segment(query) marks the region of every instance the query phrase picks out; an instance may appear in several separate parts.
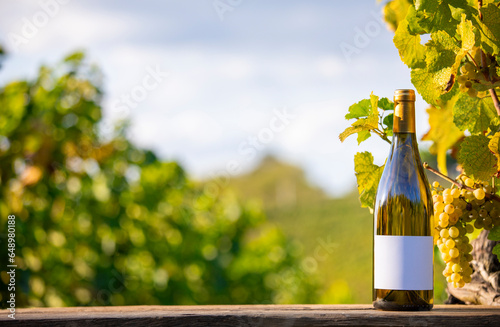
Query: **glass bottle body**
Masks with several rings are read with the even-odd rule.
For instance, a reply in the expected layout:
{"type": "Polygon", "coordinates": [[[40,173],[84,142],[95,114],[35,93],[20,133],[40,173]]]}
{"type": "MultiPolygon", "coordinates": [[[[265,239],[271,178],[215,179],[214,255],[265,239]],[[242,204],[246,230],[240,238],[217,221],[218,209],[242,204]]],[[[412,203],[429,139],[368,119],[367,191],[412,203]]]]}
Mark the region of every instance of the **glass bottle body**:
{"type": "Polygon", "coordinates": [[[433,263],[432,216],[433,212],[432,199],[427,180],[422,165],[418,151],[416,137],[414,132],[399,132],[394,134],[391,150],[378,186],[374,210],[374,273],[373,304],[376,309],[385,310],[430,310],[433,305],[433,263]]]}

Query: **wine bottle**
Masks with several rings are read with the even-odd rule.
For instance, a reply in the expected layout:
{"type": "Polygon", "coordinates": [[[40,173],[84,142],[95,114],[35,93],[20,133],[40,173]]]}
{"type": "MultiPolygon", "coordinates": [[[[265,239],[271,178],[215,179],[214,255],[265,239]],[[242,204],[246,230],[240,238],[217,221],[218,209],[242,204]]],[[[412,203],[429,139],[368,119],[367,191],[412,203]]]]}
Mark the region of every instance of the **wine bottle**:
{"type": "Polygon", "coordinates": [[[374,209],[373,306],[380,310],[399,310],[403,311],[430,310],[433,305],[433,211],[432,198],[428,182],[423,168],[418,150],[415,131],[415,94],[413,90],[395,90],[394,103],[393,136],[390,152],[378,186],[374,209]]]}

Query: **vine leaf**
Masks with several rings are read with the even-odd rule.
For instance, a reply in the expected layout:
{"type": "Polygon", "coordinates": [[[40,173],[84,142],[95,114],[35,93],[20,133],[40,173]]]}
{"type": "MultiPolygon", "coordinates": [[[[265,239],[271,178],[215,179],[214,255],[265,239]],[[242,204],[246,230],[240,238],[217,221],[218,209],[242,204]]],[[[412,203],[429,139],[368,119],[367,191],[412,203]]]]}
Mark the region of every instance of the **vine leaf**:
{"type": "Polygon", "coordinates": [[[342,142],[349,136],[358,132],[358,145],[362,142],[370,137],[370,131],[376,129],[378,126],[379,117],[378,112],[378,96],[373,95],[373,91],[369,99],[362,100],[349,107],[349,113],[344,117],[347,119],[351,119],[356,118],[357,120],[353,123],[340,134],[339,138],[342,142]]]}
{"type": "Polygon", "coordinates": [[[491,176],[497,172],[497,160],[495,156],[488,147],[490,139],[483,135],[473,135],[466,138],[462,144],[459,154],[458,161],[463,167],[467,175],[471,176],[478,180],[488,180],[491,176]]]}
{"type": "Polygon", "coordinates": [[[456,33],[461,41],[461,43],[444,31],[438,31],[431,34],[431,40],[425,45],[425,68],[413,69],[411,73],[412,82],[425,100],[432,105],[439,106],[443,105],[443,100],[449,100],[453,96],[455,92],[446,93],[453,89],[454,82],[461,62],[468,52],[472,50],[475,44],[475,37],[474,28],[472,22],[466,19],[466,15],[462,14],[460,23],[457,27],[456,33]]]}
{"type": "Polygon", "coordinates": [[[410,2],[407,0],[396,0],[390,1],[384,6],[384,19],[390,29],[393,31],[397,30],[399,24],[405,17],[410,6],[410,2]]]}
{"type": "Polygon", "coordinates": [[[402,61],[410,68],[423,68],[425,65],[424,58],[425,60],[425,47],[420,43],[421,41],[420,35],[412,35],[409,30],[408,21],[405,19],[400,22],[400,23],[396,31],[393,41],[399,52],[402,61]]]}
{"type": "MultiPolygon", "coordinates": [[[[496,225],[493,229],[490,230],[488,237],[489,240],[496,241],[500,241],[500,226],[496,225]]],[[[500,252],[500,248],[499,246],[499,250],[500,252]]]]}
{"type": "Polygon", "coordinates": [[[432,106],[426,110],[429,116],[429,121],[430,129],[422,138],[422,140],[434,141],[434,146],[435,154],[437,154],[437,161],[440,172],[447,175],[446,156],[447,151],[463,137],[463,132],[458,129],[453,122],[453,118],[451,114],[451,108],[447,102],[447,105],[441,109],[432,106]],[[448,128],[443,128],[444,125],[448,128]]]}
{"type": "Polygon", "coordinates": [[[378,107],[386,111],[389,110],[394,110],[394,103],[387,98],[385,97],[383,97],[379,99],[377,105],[378,107]]]}
{"type": "Polygon", "coordinates": [[[491,97],[487,96],[482,98],[476,97],[474,98],[465,93],[461,93],[454,105],[453,110],[453,121],[458,128],[463,131],[468,129],[471,134],[476,134],[487,130],[490,125],[498,125],[499,121],[497,113],[493,105],[491,97]]]}
{"type": "Polygon", "coordinates": [[[368,131],[366,130],[362,130],[358,132],[358,136],[357,139],[358,145],[370,137],[371,137],[371,133],[368,131]]]}
{"type": "Polygon", "coordinates": [[[498,259],[499,257],[500,259],[500,244],[496,244],[492,250],[492,253],[496,255],[498,259]]]}
{"type": "MultiPolygon", "coordinates": [[[[493,229],[490,230],[488,235],[488,239],[494,241],[500,241],[500,226],[496,225],[493,229]]],[[[497,244],[493,247],[492,252],[492,253],[496,255],[498,259],[499,257],[500,259],[500,244],[497,244]]]]}
{"type": "Polygon", "coordinates": [[[392,113],[384,117],[383,122],[383,123],[386,127],[385,131],[389,137],[393,135],[393,128],[394,114],[392,113]]]}
{"type": "Polygon", "coordinates": [[[354,160],[355,168],[355,173],[357,181],[359,196],[362,207],[368,207],[372,212],[374,203],[378,185],[384,166],[378,166],[373,163],[373,155],[369,152],[356,153],[354,160]]]}
{"type": "MultiPolygon", "coordinates": [[[[448,82],[450,81],[450,77],[452,73],[452,68],[448,67],[436,72],[430,72],[426,69],[413,69],[411,72],[411,82],[416,87],[418,92],[427,103],[437,106],[441,106],[443,102],[449,99],[449,97],[441,97],[448,87],[448,82]]],[[[455,93],[451,93],[452,96],[455,93]]]]}
{"type": "Polygon", "coordinates": [[[484,50],[492,55],[496,55],[500,54],[500,9],[493,3],[489,3],[488,5],[484,6],[481,10],[483,17],[482,21],[476,14],[475,17],[475,24],[478,26],[481,33],[481,45],[484,50]]]}
{"type": "Polygon", "coordinates": [[[418,24],[423,28],[429,33],[431,33],[439,30],[443,30],[451,34],[453,31],[451,27],[455,25],[452,21],[453,19],[450,7],[447,3],[443,4],[437,1],[433,0],[423,0],[415,2],[416,15],[419,19],[418,24]]]}
{"type": "Polygon", "coordinates": [[[368,116],[370,115],[371,107],[371,101],[368,99],[364,99],[354,104],[349,107],[349,112],[345,117],[347,120],[355,118],[359,118],[368,116]]]}
{"type": "Polygon", "coordinates": [[[489,144],[488,146],[490,151],[494,154],[497,159],[497,168],[500,167],[500,132],[496,132],[498,133],[495,133],[489,142],[489,144]]]}

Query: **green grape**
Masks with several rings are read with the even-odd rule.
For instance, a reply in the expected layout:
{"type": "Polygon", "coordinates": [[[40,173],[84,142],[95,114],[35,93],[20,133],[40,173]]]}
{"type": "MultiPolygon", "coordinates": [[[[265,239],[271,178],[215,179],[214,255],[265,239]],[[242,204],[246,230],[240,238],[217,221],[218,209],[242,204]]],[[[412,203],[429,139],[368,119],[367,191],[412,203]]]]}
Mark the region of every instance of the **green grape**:
{"type": "Polygon", "coordinates": [[[448,239],[445,244],[447,248],[451,249],[455,247],[455,245],[456,245],[454,240],[450,239],[448,239]]]}
{"type": "Polygon", "coordinates": [[[475,198],[478,200],[483,200],[485,197],[485,193],[483,189],[481,188],[477,188],[479,189],[474,190],[473,195],[474,193],[475,198]]]}
{"type": "Polygon", "coordinates": [[[438,213],[444,212],[443,211],[445,206],[444,203],[440,202],[436,202],[435,204],[434,202],[434,208],[435,214],[438,213]]]}
{"type": "Polygon", "coordinates": [[[459,231],[457,227],[452,227],[449,229],[449,233],[450,237],[455,238],[459,236],[459,231]]]}
{"type": "Polygon", "coordinates": [[[446,265],[442,273],[453,287],[462,287],[471,280],[472,270],[469,266],[472,259],[472,246],[469,239],[466,235],[474,232],[474,228],[492,228],[496,223],[500,224],[500,204],[494,203],[486,198],[486,194],[490,194],[494,190],[486,183],[474,180],[462,174],[458,180],[469,187],[474,187],[473,192],[463,188],[444,188],[438,183],[433,183],[434,191],[433,190],[434,218],[436,232],[434,236],[435,242],[446,265]]]}
{"type": "Polygon", "coordinates": [[[468,79],[465,75],[461,75],[457,77],[457,82],[461,84],[465,83],[468,79]]]}
{"type": "Polygon", "coordinates": [[[467,177],[464,181],[464,184],[468,187],[473,187],[474,185],[474,181],[472,179],[468,178],[467,177]]]}
{"type": "Polygon", "coordinates": [[[433,200],[435,203],[438,202],[443,202],[443,196],[438,194],[437,194],[433,196],[433,200]]]}
{"type": "Polygon", "coordinates": [[[489,212],[494,208],[493,203],[492,205],[491,201],[487,201],[489,202],[486,202],[483,206],[484,209],[489,212]]]}
{"type": "Polygon", "coordinates": [[[474,200],[474,204],[477,204],[475,205],[480,206],[485,203],[485,199],[484,198],[480,200],[476,199],[474,200]]]}
{"type": "Polygon", "coordinates": [[[478,93],[479,92],[475,89],[471,87],[471,88],[468,89],[467,93],[470,97],[474,98],[477,97],[478,93]]]}

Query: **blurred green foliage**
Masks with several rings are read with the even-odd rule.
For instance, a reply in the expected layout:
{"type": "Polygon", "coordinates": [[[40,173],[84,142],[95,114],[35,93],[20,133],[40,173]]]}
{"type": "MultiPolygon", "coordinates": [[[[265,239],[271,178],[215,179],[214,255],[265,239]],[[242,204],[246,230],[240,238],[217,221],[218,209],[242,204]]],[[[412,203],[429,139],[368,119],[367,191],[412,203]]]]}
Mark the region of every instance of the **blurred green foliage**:
{"type": "Polygon", "coordinates": [[[12,82],[0,89],[0,226],[1,302],[5,308],[7,275],[4,268],[7,262],[6,232],[8,215],[16,214],[16,262],[18,266],[16,281],[17,306],[64,306],[87,305],[267,303],[314,303],[318,292],[314,273],[304,269],[297,247],[275,226],[269,223],[260,208],[252,203],[241,204],[234,195],[217,183],[197,184],[189,180],[181,167],[176,162],[161,162],[153,152],[136,147],[128,138],[126,124],[119,125],[111,135],[103,137],[99,130],[101,122],[102,76],[98,68],[88,64],[83,53],[74,53],[54,67],[42,67],[36,80],[12,82]]]}

